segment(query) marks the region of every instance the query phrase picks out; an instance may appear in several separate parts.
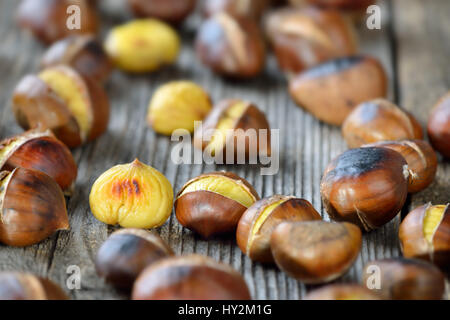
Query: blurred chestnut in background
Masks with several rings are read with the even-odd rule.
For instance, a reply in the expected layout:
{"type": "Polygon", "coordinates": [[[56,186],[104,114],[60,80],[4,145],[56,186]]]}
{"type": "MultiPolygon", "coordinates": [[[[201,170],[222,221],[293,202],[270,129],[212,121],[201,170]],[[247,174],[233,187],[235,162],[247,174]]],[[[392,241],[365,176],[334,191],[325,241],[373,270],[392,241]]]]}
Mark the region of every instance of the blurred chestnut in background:
{"type": "Polygon", "coordinates": [[[430,141],[433,147],[445,157],[450,159],[450,91],[446,95],[439,100],[431,112],[428,122],[427,130],[430,141]]]}
{"type": "Polygon", "coordinates": [[[404,205],[407,195],[409,173],[406,161],[398,152],[387,148],[368,147],[348,150],[337,157],[327,166],[322,178],[320,188],[323,203],[330,217],[335,220],[352,222],[367,231],[380,227],[394,218],[404,205]]]}
{"type": "Polygon", "coordinates": [[[81,34],[92,34],[97,32],[99,24],[94,1],[86,0],[23,0],[18,8],[17,19],[20,26],[31,31],[33,35],[46,44],[49,44],[70,35],[81,34]],[[71,5],[77,6],[80,13],[79,17],[80,28],[69,29],[68,24],[77,22],[75,17],[70,17],[78,12],[74,10],[69,10],[71,5]]]}
{"type": "Polygon", "coordinates": [[[405,159],[408,165],[408,169],[410,173],[409,178],[408,192],[412,193],[420,191],[424,189],[433,182],[437,169],[437,155],[427,141],[421,140],[403,140],[401,141],[383,141],[372,144],[364,145],[361,147],[382,147],[391,149],[400,153],[405,159]]]}
{"type": "Polygon", "coordinates": [[[355,148],[364,144],[382,141],[398,140],[419,139],[423,139],[423,132],[420,125],[413,115],[385,99],[376,99],[371,101],[365,102],[359,105],[348,115],[343,124],[342,129],[342,133],[347,144],[351,148],[355,148]]]}
{"type": "Polygon", "coordinates": [[[48,48],[41,60],[41,68],[46,68],[61,64],[69,65],[83,76],[91,78],[98,82],[102,82],[106,80],[111,72],[112,66],[107,55],[105,53],[101,44],[91,35],[77,35],[67,37],[56,42],[48,48]]]}
{"type": "Polygon", "coordinates": [[[341,125],[349,113],[359,104],[369,100],[386,96],[387,90],[387,78],[384,70],[379,61],[374,58],[367,56],[354,56],[348,57],[340,58],[326,62],[301,73],[293,77],[289,81],[289,90],[290,94],[296,103],[310,112],[319,119],[325,122],[336,125],[341,125]]]}
{"type": "Polygon", "coordinates": [[[331,59],[355,54],[357,50],[355,32],[352,26],[339,12],[331,10],[322,10],[314,8],[297,9],[291,8],[286,8],[275,11],[268,16],[266,23],[266,31],[274,50],[280,68],[287,73],[297,73],[331,59]]]}
{"type": "Polygon", "coordinates": [[[197,2],[196,0],[132,0],[128,0],[129,5],[136,16],[141,17],[151,17],[163,20],[170,23],[179,23],[185,19],[193,10],[197,2]]]}
{"type": "Polygon", "coordinates": [[[265,63],[265,46],[263,37],[256,22],[248,17],[234,17],[226,12],[222,12],[214,15],[201,24],[197,34],[195,46],[196,53],[202,63],[218,73],[227,76],[239,78],[249,78],[258,75],[264,67],[265,63]]]}
{"type": "Polygon", "coordinates": [[[304,300],[380,300],[380,298],[372,291],[363,286],[356,284],[342,284],[334,284],[328,285],[312,291],[305,296],[304,300]]]}
{"type": "Polygon", "coordinates": [[[268,7],[270,0],[205,0],[203,4],[203,12],[205,16],[211,16],[217,13],[222,12],[226,12],[234,16],[248,17],[257,20],[262,16],[265,10],[268,7]]]}
{"type": "Polygon", "coordinates": [[[329,282],[341,276],[349,269],[356,259],[360,251],[362,240],[361,230],[357,226],[350,223],[334,223],[322,221],[306,221],[302,222],[283,222],[276,226],[272,233],[270,243],[271,248],[274,259],[278,267],[289,275],[305,283],[310,284],[329,282]]]}
{"type": "Polygon", "coordinates": [[[437,300],[442,299],[445,289],[445,278],[441,271],[433,265],[424,261],[415,259],[404,259],[399,258],[395,259],[385,259],[368,262],[363,269],[363,284],[369,285],[373,276],[379,277],[379,288],[372,290],[378,294],[384,299],[405,300],[437,300]]]}
{"type": "Polygon", "coordinates": [[[404,219],[400,225],[399,232],[399,237],[401,244],[403,255],[408,258],[418,258],[430,261],[448,272],[450,269],[450,208],[449,204],[445,205],[432,205],[429,203],[418,207],[410,212],[404,219]]]}
{"type": "Polygon", "coordinates": [[[239,222],[236,234],[237,243],[242,252],[255,261],[266,262],[274,262],[270,247],[270,239],[273,229],[280,223],[286,221],[297,221],[320,220],[321,216],[307,200],[302,199],[291,196],[273,195],[256,202],[244,212],[239,222]]]}

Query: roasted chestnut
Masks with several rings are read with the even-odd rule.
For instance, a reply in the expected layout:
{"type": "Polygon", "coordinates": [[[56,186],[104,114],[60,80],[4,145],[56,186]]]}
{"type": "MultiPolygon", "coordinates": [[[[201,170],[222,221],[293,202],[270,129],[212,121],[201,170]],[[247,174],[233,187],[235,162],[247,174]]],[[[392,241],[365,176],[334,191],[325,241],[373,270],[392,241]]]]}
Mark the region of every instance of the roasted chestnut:
{"type": "Polygon", "coordinates": [[[363,286],[356,284],[332,284],[320,288],[313,291],[309,293],[305,296],[304,300],[381,300],[378,296],[370,290],[363,286]]]}
{"type": "Polygon", "coordinates": [[[178,194],[174,205],[176,216],[181,225],[194,231],[207,238],[213,235],[227,232],[234,231],[240,218],[246,209],[259,200],[259,196],[249,182],[233,173],[229,172],[212,172],[203,174],[188,181],[181,189],[178,194]]]}
{"type": "Polygon", "coordinates": [[[251,298],[247,285],[241,275],[231,267],[207,257],[198,255],[189,255],[191,256],[176,257],[165,259],[155,263],[146,268],[139,276],[134,285],[132,293],[132,300],[247,300],[251,298]]]}
{"type": "Polygon", "coordinates": [[[270,0],[206,0],[203,4],[203,13],[207,16],[211,16],[217,13],[222,12],[226,12],[234,16],[238,16],[249,17],[258,20],[263,14],[266,8],[268,7],[270,0]]]}
{"type": "Polygon", "coordinates": [[[365,102],[359,105],[348,115],[343,124],[342,129],[342,133],[347,144],[351,148],[355,148],[365,144],[381,141],[419,139],[423,139],[423,132],[420,125],[413,115],[390,102],[384,99],[376,99],[371,101],[365,102]]]}
{"type": "Polygon", "coordinates": [[[399,232],[399,237],[401,244],[403,255],[408,258],[418,258],[430,261],[447,271],[450,270],[450,208],[449,204],[445,205],[432,205],[429,203],[418,207],[410,212],[404,219],[400,225],[399,232]]]}
{"type": "Polygon", "coordinates": [[[151,17],[163,20],[170,23],[179,23],[185,19],[193,10],[197,2],[196,0],[128,0],[128,2],[135,15],[139,17],[151,17]]]}
{"type": "Polygon", "coordinates": [[[274,259],[278,267],[289,275],[305,283],[309,284],[329,282],[343,275],[351,266],[358,256],[362,242],[361,230],[356,226],[350,223],[334,223],[322,221],[306,221],[304,222],[283,222],[276,226],[272,233],[270,243],[271,248],[274,259]]]}
{"type": "Polygon", "coordinates": [[[398,259],[389,259],[377,260],[367,263],[363,269],[363,283],[367,286],[374,285],[378,277],[379,287],[372,290],[378,294],[384,299],[405,300],[435,300],[442,299],[445,289],[445,278],[441,271],[433,265],[422,260],[396,258],[398,259]]]}
{"type": "Polygon", "coordinates": [[[407,163],[401,154],[393,150],[386,148],[367,147],[351,149],[338,156],[329,164],[324,173],[321,181],[320,190],[324,205],[331,218],[335,220],[352,222],[367,231],[380,227],[394,218],[403,206],[407,196],[409,173],[407,163]]]}
{"type": "Polygon", "coordinates": [[[197,34],[195,47],[197,55],[204,65],[210,67],[213,71],[226,76],[241,78],[249,78],[258,75],[264,67],[265,61],[265,47],[263,37],[256,22],[248,17],[235,17],[224,12],[221,12],[212,16],[204,22],[200,27],[197,34]]]}
{"type": "Polygon", "coordinates": [[[242,252],[255,261],[266,262],[274,262],[270,247],[270,239],[273,229],[280,223],[284,221],[297,221],[320,220],[321,216],[307,200],[296,198],[292,196],[275,195],[257,201],[244,212],[239,222],[236,234],[237,243],[242,252]]]}
{"type": "Polygon", "coordinates": [[[450,158],[450,91],[446,95],[439,100],[433,109],[429,118],[428,123],[427,129],[429,138],[431,143],[434,148],[442,154],[445,158],[450,158]]]}

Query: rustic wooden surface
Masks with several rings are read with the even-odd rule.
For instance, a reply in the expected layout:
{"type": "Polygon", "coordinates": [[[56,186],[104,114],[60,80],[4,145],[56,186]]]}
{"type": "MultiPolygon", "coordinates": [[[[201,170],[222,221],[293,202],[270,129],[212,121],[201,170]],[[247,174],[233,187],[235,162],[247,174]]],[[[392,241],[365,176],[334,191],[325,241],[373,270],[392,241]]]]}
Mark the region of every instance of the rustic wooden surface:
{"type": "MultiPolygon", "coordinates": [[[[269,57],[266,71],[258,79],[246,81],[231,81],[222,79],[211,73],[198,62],[192,50],[192,43],[201,17],[193,15],[182,27],[183,49],[176,65],[153,74],[137,76],[115,71],[106,87],[111,103],[111,118],[108,130],[99,140],[72,151],[79,167],[76,191],[68,202],[71,229],[57,234],[39,244],[24,248],[0,247],[0,270],[23,270],[46,276],[60,284],[75,299],[109,299],[126,298],[96,276],[93,260],[100,245],[114,229],[96,220],[89,211],[88,198],[91,186],[100,174],[115,164],[130,162],[136,157],[163,172],[172,183],[176,192],[190,178],[204,172],[225,168],[205,165],[175,165],[170,159],[171,143],[167,137],[158,136],[146,126],[145,118],[148,102],[155,88],[169,80],[190,79],[205,87],[216,101],[223,98],[238,97],[252,100],[266,113],[272,128],[280,128],[280,172],[274,176],[260,176],[258,167],[232,166],[226,168],[246,178],[253,184],[262,197],[277,193],[295,195],[307,199],[328,219],[321,203],[319,188],[321,174],[331,158],[347,149],[338,129],[320,122],[294,104],[287,94],[286,83],[278,71],[273,57],[269,57]],[[80,290],[68,290],[66,286],[67,268],[72,264],[81,268],[82,281],[80,290]]],[[[440,96],[450,88],[450,23],[447,16],[450,11],[450,2],[446,0],[423,1],[419,0],[381,1],[383,24],[382,31],[359,28],[361,51],[377,56],[382,62],[388,72],[390,80],[390,98],[414,113],[424,126],[430,109],[440,96]]],[[[277,269],[253,263],[240,252],[232,236],[205,241],[180,226],[173,214],[169,221],[159,229],[161,235],[173,248],[177,254],[201,253],[230,264],[243,274],[255,299],[299,299],[311,288],[288,277],[277,269]]],[[[2,0],[0,4],[0,99],[1,111],[0,138],[21,132],[12,115],[10,101],[12,90],[22,76],[36,71],[44,48],[28,34],[19,30],[14,22],[14,12],[18,1],[2,0]]],[[[339,282],[359,282],[363,265],[370,260],[401,255],[397,235],[400,217],[380,229],[364,235],[362,250],[354,266],[339,282]]],[[[410,197],[403,213],[425,202],[444,203],[450,201],[450,164],[441,160],[436,181],[428,189],[410,197]]],[[[102,1],[101,11],[103,34],[113,25],[131,19],[121,0],[102,1]]]]}

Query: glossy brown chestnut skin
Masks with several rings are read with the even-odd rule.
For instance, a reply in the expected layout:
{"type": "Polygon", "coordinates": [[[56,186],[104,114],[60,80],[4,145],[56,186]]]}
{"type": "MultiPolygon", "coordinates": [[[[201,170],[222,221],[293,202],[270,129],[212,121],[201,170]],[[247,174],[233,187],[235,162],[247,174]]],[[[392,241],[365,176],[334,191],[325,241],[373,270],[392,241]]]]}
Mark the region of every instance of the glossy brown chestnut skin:
{"type": "Polygon", "coordinates": [[[270,1],[268,0],[206,0],[203,4],[203,14],[206,16],[211,16],[217,13],[222,12],[226,12],[234,16],[238,16],[249,17],[257,20],[261,17],[268,6],[270,1]]]}
{"type": "Polygon", "coordinates": [[[333,220],[351,222],[359,226],[366,231],[378,228],[385,224],[394,218],[403,206],[407,196],[409,173],[407,164],[404,158],[397,152],[387,148],[368,147],[348,150],[337,157],[329,164],[324,173],[321,182],[320,189],[323,203],[328,213],[333,220]]]}
{"type": "Polygon", "coordinates": [[[369,286],[371,283],[373,275],[379,277],[379,289],[371,289],[384,299],[403,300],[437,300],[442,299],[445,289],[445,278],[442,272],[435,266],[422,260],[414,259],[404,259],[399,258],[395,259],[389,259],[377,260],[367,263],[363,269],[363,285],[369,286]]]}
{"type": "Polygon", "coordinates": [[[18,8],[17,17],[18,24],[23,28],[30,30],[33,35],[45,44],[49,44],[70,35],[81,34],[92,34],[97,32],[98,28],[98,19],[94,3],[89,0],[23,0],[18,8]],[[67,11],[72,4],[78,6],[80,13],[80,29],[75,28],[70,30],[67,26],[67,22],[75,22],[71,20],[67,21],[75,11],[67,11]]]}
{"type": "Polygon", "coordinates": [[[298,221],[321,220],[321,216],[307,200],[296,198],[292,196],[275,195],[260,200],[256,202],[244,212],[239,222],[236,234],[237,243],[242,252],[248,256],[251,260],[267,263],[274,262],[270,246],[270,239],[273,229],[280,223],[286,221],[298,221]]]}
{"type": "Polygon", "coordinates": [[[317,118],[325,122],[336,125],[341,125],[349,113],[359,104],[369,100],[386,96],[387,90],[387,78],[384,70],[379,61],[374,58],[367,56],[354,56],[350,57],[340,58],[326,62],[301,73],[293,77],[289,81],[289,92],[291,96],[297,104],[313,114],[317,118]]]}
{"type": "Polygon", "coordinates": [[[410,171],[409,177],[408,192],[413,193],[420,191],[424,189],[433,182],[437,169],[437,157],[432,147],[425,140],[414,140],[390,141],[383,141],[372,144],[364,145],[361,147],[379,147],[388,148],[398,152],[404,157],[408,165],[409,173],[410,171]]]}
{"type": "Polygon", "coordinates": [[[359,105],[348,115],[343,124],[342,129],[343,136],[350,148],[357,148],[364,144],[372,143],[380,141],[419,139],[423,139],[423,132],[420,125],[413,115],[385,99],[376,99],[371,101],[365,102],[359,105]]]}
{"type": "Polygon", "coordinates": [[[64,291],[57,285],[53,282],[45,278],[39,277],[29,273],[4,271],[5,272],[0,272],[0,300],[68,300],[68,298],[64,291]]]}
{"type": "Polygon", "coordinates": [[[16,168],[12,172],[4,171],[0,172],[0,195],[2,200],[0,206],[0,242],[10,246],[27,246],[40,242],[59,230],[67,230],[69,225],[64,196],[59,186],[54,180],[44,173],[36,170],[20,168],[16,168]]]}
{"type": "Polygon", "coordinates": [[[268,122],[264,113],[257,108],[253,103],[247,101],[236,99],[228,99],[221,101],[214,106],[212,110],[203,121],[201,128],[196,128],[193,141],[194,146],[205,151],[212,156],[219,158],[218,153],[223,153],[224,164],[229,159],[241,158],[245,160],[259,156],[266,156],[271,154],[271,144],[270,127],[268,122]],[[220,134],[221,131],[216,129],[221,126],[221,121],[226,121],[235,118],[228,129],[233,129],[233,134],[227,136],[223,143],[216,145],[212,143],[215,134],[220,134]],[[236,112],[232,111],[236,106],[242,108],[240,113],[236,118],[236,112]],[[227,143],[231,143],[234,138],[234,150],[227,149],[227,143]],[[266,134],[261,130],[266,130],[266,134]],[[254,131],[255,135],[251,135],[254,131]]]}
{"type": "Polygon", "coordinates": [[[363,286],[356,284],[332,284],[320,288],[313,291],[309,293],[305,296],[304,300],[380,300],[380,298],[372,291],[363,286]]]}
{"type": "Polygon", "coordinates": [[[198,233],[205,238],[222,233],[230,232],[235,230],[240,218],[247,208],[244,204],[233,197],[237,192],[248,196],[250,205],[259,199],[257,192],[248,181],[231,172],[213,172],[200,175],[188,181],[177,194],[174,205],[176,216],[181,225],[198,233]],[[194,191],[186,192],[186,188],[191,188],[195,185],[200,186],[193,189],[194,191]]]}
{"type": "Polygon", "coordinates": [[[65,193],[70,194],[77,176],[77,166],[69,149],[62,142],[55,138],[50,131],[45,131],[31,130],[24,133],[4,140],[0,142],[0,170],[12,171],[15,167],[20,167],[42,171],[54,179],[65,193]]]}
{"type": "Polygon", "coordinates": [[[244,280],[240,274],[228,265],[218,262],[208,257],[197,255],[190,255],[188,256],[175,257],[162,260],[148,267],[140,274],[133,287],[132,296],[132,300],[249,300],[251,297],[247,286],[244,280]]]}
{"type": "Polygon", "coordinates": [[[287,73],[296,73],[312,67],[331,59],[354,55],[357,49],[356,39],[354,30],[350,22],[345,19],[338,11],[330,10],[324,10],[313,8],[298,9],[292,8],[286,8],[275,11],[268,16],[266,23],[266,31],[275,53],[280,68],[287,73]]]}
{"type": "Polygon", "coordinates": [[[432,110],[428,121],[427,130],[430,141],[433,147],[445,157],[450,159],[450,91],[445,96],[440,99],[432,110]]]}
{"type": "Polygon", "coordinates": [[[362,239],[361,231],[357,226],[347,222],[341,223],[334,223],[323,221],[305,221],[303,222],[281,222],[272,232],[270,243],[271,248],[274,259],[278,267],[289,275],[305,283],[310,284],[322,283],[331,281],[343,275],[351,266],[358,256],[361,247],[362,239]]]}
{"type": "Polygon", "coordinates": [[[400,225],[399,232],[399,237],[404,257],[410,258],[417,258],[427,260],[435,264],[448,273],[450,270],[450,208],[449,204],[445,205],[432,205],[429,203],[418,207],[410,212],[404,219],[400,225]],[[434,213],[438,213],[438,216],[433,216],[434,213]]]}
{"type": "Polygon", "coordinates": [[[147,230],[130,228],[119,230],[111,234],[98,250],[95,263],[97,274],[108,282],[121,289],[127,290],[131,290],[133,284],[140,272],[153,263],[157,261],[173,255],[173,251],[161,238],[158,234],[146,231],[147,230]]]}
{"type": "Polygon", "coordinates": [[[263,70],[265,63],[265,46],[263,37],[256,22],[248,17],[236,17],[224,12],[216,14],[203,22],[198,31],[195,46],[196,54],[203,64],[209,67],[215,72],[226,76],[238,78],[250,78],[256,76],[263,70]]]}
{"type": "Polygon", "coordinates": [[[112,69],[111,63],[108,57],[105,53],[101,44],[91,35],[75,35],[60,40],[51,45],[44,54],[41,60],[41,68],[45,68],[62,64],[70,66],[84,76],[91,78],[95,81],[102,82],[107,79],[112,69]]]}
{"type": "Polygon", "coordinates": [[[159,19],[171,23],[179,23],[183,21],[193,10],[197,2],[196,0],[128,0],[129,5],[136,16],[141,17],[151,17],[159,19]]]}

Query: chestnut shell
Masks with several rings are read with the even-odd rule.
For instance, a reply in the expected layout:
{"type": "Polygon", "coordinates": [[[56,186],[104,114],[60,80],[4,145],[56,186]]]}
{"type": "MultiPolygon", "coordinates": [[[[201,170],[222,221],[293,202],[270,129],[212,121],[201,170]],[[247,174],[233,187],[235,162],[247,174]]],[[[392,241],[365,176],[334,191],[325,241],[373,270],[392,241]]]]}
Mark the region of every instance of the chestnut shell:
{"type": "Polygon", "coordinates": [[[152,17],[166,21],[170,23],[179,23],[183,21],[194,9],[197,2],[196,0],[127,0],[134,14],[139,17],[152,17]]]}
{"type": "Polygon", "coordinates": [[[449,92],[437,102],[430,115],[428,122],[427,129],[429,138],[431,143],[434,148],[438,151],[445,157],[450,159],[450,92],[449,92]]]}

